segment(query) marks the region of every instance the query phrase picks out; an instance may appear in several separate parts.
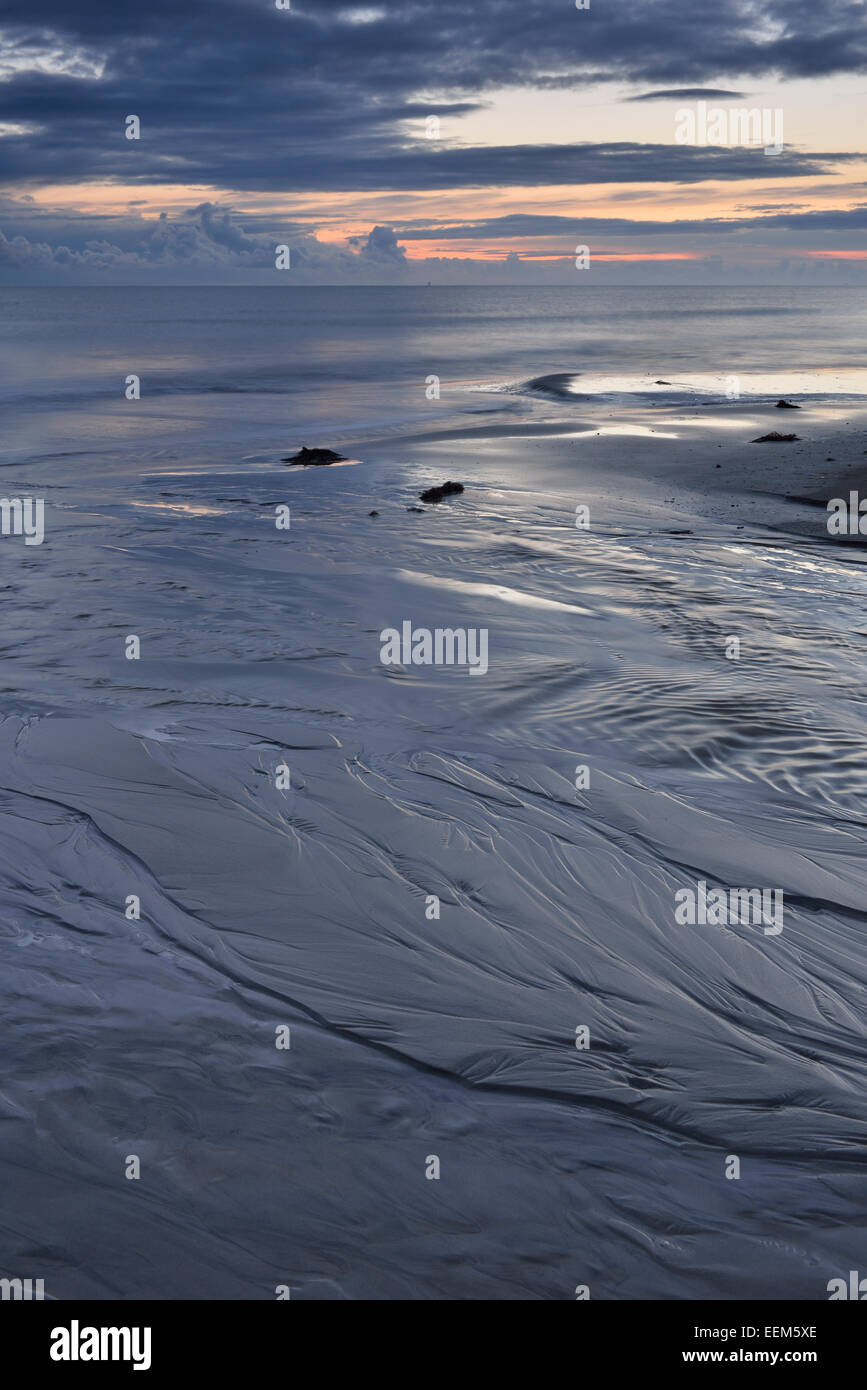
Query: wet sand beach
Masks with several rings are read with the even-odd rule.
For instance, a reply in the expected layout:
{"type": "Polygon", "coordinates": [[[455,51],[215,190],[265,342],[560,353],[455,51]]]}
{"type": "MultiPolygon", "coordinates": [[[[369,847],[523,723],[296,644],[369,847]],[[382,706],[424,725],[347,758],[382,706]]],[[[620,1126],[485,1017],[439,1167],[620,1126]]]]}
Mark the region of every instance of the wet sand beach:
{"type": "MultiPolygon", "coordinates": [[[[0,694],[0,962],[7,984],[0,1180],[15,1196],[1,1227],[8,1270],[40,1275],[51,1298],[272,1299],[286,1285],[293,1299],[573,1299],[580,1284],[596,1299],[825,1299],[828,1280],[859,1266],[864,1234],[865,1051],[864,550],[829,536],[823,502],[859,484],[865,445],[863,400],[847,375],[769,373],[729,400],[722,374],[680,380],[671,360],[622,376],[479,366],[429,404],[422,358],[396,386],[384,367],[366,389],[316,385],[261,363],[254,392],[226,391],[237,365],[211,361],[215,296],[172,303],[125,295],[96,305],[128,351],[148,312],[194,364],[135,405],[78,392],[64,358],[55,378],[13,382],[2,462],[5,495],[45,499],[44,544],[4,537],[4,677],[0,694]],[[486,667],[384,658],[385,632],[485,634],[486,667]],[[707,921],[708,892],[768,893],[778,920],[707,921]],[[285,465],[303,444],[343,455],[336,466],[285,465]],[[419,495],[450,480],[464,487],[428,506],[419,495]],[[773,429],[799,434],[795,443],[751,443],[773,429]],[[684,893],[703,905],[693,920],[677,920],[684,893]]],[[[226,296],[227,342],[247,301],[226,296]]],[[[236,353],[251,378],[254,346],[242,336],[236,353]]],[[[81,335],[91,335],[92,300],[81,299],[81,335]]],[[[477,329],[455,357],[479,359],[477,329]]],[[[257,344],[266,303],[248,306],[257,344]]],[[[340,331],[355,353],[355,318],[340,331]]]]}
{"type": "Polygon", "coordinates": [[[275,460],[238,469],[163,467],[66,502],[48,464],[42,479],[65,524],[16,572],[3,726],[4,968],[13,982],[3,1170],[21,1196],[7,1235],[19,1264],[38,1258],[54,1297],[270,1298],[283,1282],[300,1298],[568,1298],[585,1281],[598,1297],[817,1297],[834,1270],[856,1265],[864,1210],[863,906],[865,893],[862,735],[863,607],[867,576],[786,493],[833,488],[863,448],[863,423],[803,409],[797,445],[749,444],[781,412],[746,407],[709,421],[679,412],[485,427],[401,438],[328,440],[359,466],[288,470],[275,460]],[[379,633],[402,622],[488,628],[491,667],[479,681],[460,669],[382,666],[379,633]],[[777,886],[786,896],[784,932],[676,925],[673,894],[696,882],[777,886]],[[466,491],[412,515],[420,491],[451,477],[466,491]],[[275,542],[275,500],[292,504],[291,544],[275,542]],[[728,1154],[740,1155],[745,1182],[722,1180],[728,1154]],[[129,1154],[142,1160],[141,1182],[123,1180],[129,1154]],[[127,634],[140,635],[141,658],[124,659],[127,634]],[[741,660],[724,657],[729,635],[741,635],[741,660]],[[440,1158],[441,1181],[424,1180],[429,1156],[440,1158]],[[274,1048],[279,1026],[291,1026],[291,1049],[274,1048]],[[141,899],[140,921],[124,916],[130,893],[141,899]],[[589,528],[575,528],[577,505],[590,506],[589,528]]]}

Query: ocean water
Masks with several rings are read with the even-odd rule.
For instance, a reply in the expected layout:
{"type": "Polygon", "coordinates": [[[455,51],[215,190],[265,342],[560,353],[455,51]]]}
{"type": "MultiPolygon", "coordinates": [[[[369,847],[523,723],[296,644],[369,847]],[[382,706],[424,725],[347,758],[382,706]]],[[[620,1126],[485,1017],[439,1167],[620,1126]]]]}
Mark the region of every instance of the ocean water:
{"type": "Polygon", "coordinates": [[[0,1095],[2,1275],[44,1278],[51,1297],[272,1299],[283,1284],[298,1298],[571,1298],[581,1284],[596,1298],[825,1298],[826,1283],[864,1261],[865,1044],[864,568],[857,554],[787,533],[666,512],[661,496],[561,462],[553,442],[573,431],[665,429],[673,410],[718,413],[792,392],[843,416],[863,403],[862,291],[245,290],[0,290],[4,495],[45,498],[45,544],[4,537],[0,845],[0,956],[5,984],[6,1064],[0,1095]],[[784,931],[676,923],[674,895],[700,882],[784,892],[784,931]],[[409,619],[415,626],[486,629],[488,672],[380,662],[380,632],[409,619]],[[304,444],[338,447],[350,466],[291,470],[279,461],[304,444]],[[410,513],[422,488],[459,472],[466,490],[459,502],[410,513]],[[720,659],[728,635],[739,634],[746,660],[720,659]],[[578,533],[574,505],[587,500],[596,524],[578,533]],[[140,377],[141,399],[124,399],[129,375],[140,377]]]}
{"type": "Polygon", "coordinates": [[[571,394],[587,379],[589,391],[622,399],[634,378],[678,378],[670,390],[654,391],[662,402],[679,389],[707,399],[724,398],[733,373],[744,395],[760,394],[768,381],[787,377],[803,394],[864,395],[863,324],[866,292],[858,289],[689,290],[357,287],[278,289],[174,288],[0,289],[0,398],[5,409],[5,455],[25,459],[78,447],[140,462],[152,450],[190,450],[216,464],[263,450],[283,452],[306,432],[352,437],[364,429],[392,430],[496,411],[513,412],[571,394]],[[142,377],[143,404],[132,410],[122,385],[130,372],[142,377]],[[440,399],[428,400],[427,377],[439,377],[440,399]]]}

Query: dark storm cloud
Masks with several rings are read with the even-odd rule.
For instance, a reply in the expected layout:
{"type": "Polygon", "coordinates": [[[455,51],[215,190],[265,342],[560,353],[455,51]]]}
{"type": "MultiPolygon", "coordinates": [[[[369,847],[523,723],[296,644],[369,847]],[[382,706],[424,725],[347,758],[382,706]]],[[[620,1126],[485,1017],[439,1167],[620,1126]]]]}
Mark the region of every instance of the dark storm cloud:
{"type": "MultiPolygon", "coordinates": [[[[683,0],[644,0],[641,4],[609,3],[584,12],[551,0],[444,0],[440,3],[346,4],[331,0],[292,0],[292,10],[279,11],[271,0],[101,0],[35,0],[27,24],[0,21],[6,41],[0,52],[4,122],[37,126],[36,131],[0,138],[0,176],[15,182],[98,178],[196,183],[243,189],[395,189],[572,181],[646,180],[661,153],[650,160],[635,147],[464,149],[410,138],[403,123],[438,113],[444,124],[476,106],[497,87],[568,85],[609,78],[683,94],[722,77],[815,76],[865,70],[867,54],[862,7],[839,0],[817,6],[804,0],[727,0],[701,9],[683,0]],[[142,117],[142,140],[125,141],[122,120],[130,112],[142,117]]],[[[769,165],[743,151],[688,151],[668,151],[665,178],[768,177],[769,165]]],[[[773,173],[816,173],[817,157],[788,155],[773,173]]]]}
{"type": "Polygon", "coordinates": [[[396,236],[402,241],[490,240],[517,237],[546,237],[563,235],[572,238],[578,232],[598,236],[669,236],[722,235],[760,229],[823,231],[859,231],[867,228],[867,204],[854,209],[842,210],[826,209],[802,212],[784,212],[774,215],[749,218],[680,219],[671,221],[536,214],[512,214],[472,223],[460,223],[443,225],[411,223],[396,229],[396,236]]]}
{"type": "MultiPolygon", "coordinates": [[[[372,191],[523,185],[580,184],[728,181],[814,176],[829,172],[835,164],[864,157],[853,153],[783,151],[771,160],[759,149],[638,143],[634,142],[455,147],[422,137],[399,146],[387,136],[371,130],[360,149],[356,137],[342,138],[332,115],[322,120],[333,132],[327,148],[319,150],[314,132],[297,128],[277,152],[266,143],[228,133],[219,141],[202,136],[197,159],[178,153],[178,140],[169,127],[160,128],[143,118],[141,142],[128,142],[117,132],[110,148],[98,147],[99,131],[88,125],[66,129],[38,161],[39,181],[62,182],[76,166],[91,180],[119,180],[127,184],[169,183],[204,184],[243,190],[372,191]]],[[[0,139],[0,178],[12,183],[25,183],[34,176],[33,137],[24,135],[0,139]]]]}
{"type": "Polygon", "coordinates": [[[628,101],[634,103],[657,101],[713,99],[718,98],[742,98],[745,94],[739,91],[717,88],[673,88],[644,93],[630,97],[628,101]]]}

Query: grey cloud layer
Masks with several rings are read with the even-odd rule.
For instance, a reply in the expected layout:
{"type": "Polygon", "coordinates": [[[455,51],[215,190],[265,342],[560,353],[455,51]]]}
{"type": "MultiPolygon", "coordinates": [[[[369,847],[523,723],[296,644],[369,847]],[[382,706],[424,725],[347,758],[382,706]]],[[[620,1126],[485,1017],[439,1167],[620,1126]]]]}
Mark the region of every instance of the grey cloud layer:
{"type": "MultiPolygon", "coordinates": [[[[704,246],[701,264],[712,268],[718,247],[734,237],[741,249],[767,244],[769,230],[781,255],[805,245],[821,246],[823,233],[860,247],[867,222],[867,205],[847,211],[792,212],[738,219],[683,219],[674,223],[614,218],[583,218],[529,214],[510,215],[469,224],[376,226],[365,236],[350,238],[349,248],[319,242],[303,224],[283,223],[273,229],[261,230],[258,219],[205,203],[178,217],[145,221],[133,216],[48,222],[23,204],[0,206],[0,219],[8,229],[0,234],[0,284],[22,276],[50,282],[58,275],[72,282],[106,279],[116,283],[160,276],[171,281],[285,283],[362,283],[425,278],[450,266],[484,279],[497,268],[470,261],[407,260],[405,244],[421,240],[468,240],[483,244],[510,239],[556,238],[562,266],[572,280],[572,248],[579,239],[590,238],[597,250],[641,237],[643,251],[654,245],[704,246]],[[291,246],[291,276],[287,279],[275,269],[275,247],[284,242],[291,246]]],[[[855,279],[864,279],[856,266],[855,279]]]]}
{"type": "Polygon", "coordinates": [[[4,209],[3,222],[18,227],[14,232],[0,230],[0,274],[23,270],[42,272],[62,271],[85,276],[90,272],[117,276],[162,272],[173,278],[179,272],[220,279],[227,272],[244,272],[271,280],[275,275],[275,251],[278,244],[290,244],[292,279],[303,281],[335,276],[350,281],[403,265],[406,254],[391,228],[377,226],[365,237],[351,238],[352,250],[321,242],[307,229],[285,222],[274,231],[262,232],[231,210],[205,203],[173,219],[163,215],[154,221],[114,218],[89,219],[63,227],[56,218],[52,222],[62,242],[41,237],[38,229],[43,220],[19,206],[11,215],[4,209]],[[87,235],[94,221],[105,233],[100,236],[87,235]]]}
{"type": "MultiPolygon", "coordinates": [[[[351,23],[359,8],[329,0],[295,0],[292,11],[280,11],[268,0],[151,0],[143,5],[129,2],[36,0],[29,25],[0,22],[7,41],[5,66],[0,48],[4,122],[38,124],[37,132],[0,139],[0,177],[11,181],[97,178],[198,183],[238,189],[392,189],[647,178],[652,163],[631,146],[485,149],[429,148],[436,142],[409,141],[401,122],[435,111],[448,118],[471,108],[495,88],[511,84],[549,86],[609,78],[683,92],[726,77],[813,76],[864,70],[867,60],[863,7],[837,0],[818,6],[798,0],[725,0],[708,8],[673,0],[605,4],[584,12],[551,0],[485,0],[367,7],[382,19],[351,23]],[[142,118],[143,138],[138,143],[123,139],[123,117],[131,112],[142,118]]],[[[693,179],[711,177],[759,176],[746,151],[692,151],[667,150],[665,178],[693,179]]],[[[787,155],[786,174],[815,171],[817,157],[787,155]]]]}
{"type": "MultiPolygon", "coordinates": [[[[728,0],[700,9],[692,0],[607,0],[582,13],[566,0],[467,0],[354,6],[344,0],[293,0],[289,12],[262,0],[34,0],[28,11],[20,1],[0,7],[0,180],[19,190],[48,183],[178,184],[226,190],[219,202],[228,204],[234,192],[318,193],[326,209],[328,194],[479,188],[479,218],[469,225],[377,227],[345,248],[318,242],[308,217],[296,222],[238,215],[209,202],[160,221],[32,209],[22,197],[0,208],[0,276],[61,275],[66,278],[157,275],[220,278],[273,273],[275,243],[289,241],[297,278],[353,280],[425,273],[437,260],[407,265],[404,245],[432,236],[440,240],[576,236],[573,218],[526,216],[485,219],[482,190],[499,186],[696,184],[703,181],[780,180],[825,176],[860,156],[787,149],[771,160],[760,150],[596,141],[475,147],[450,142],[462,115],[483,107],[495,90],[514,85],[550,89],[611,80],[636,86],[635,101],[684,101],[739,92],[769,74],[800,77],[864,71],[867,61],[862,5],[833,0],[819,8],[799,0],[728,0]],[[445,139],[423,139],[423,120],[439,114],[445,139]],[[124,139],[124,117],[141,117],[142,139],[124,139]]],[[[692,247],[773,233],[781,248],[806,234],[852,236],[864,225],[858,211],[678,223],[598,218],[580,222],[583,236],[693,238],[692,247]]]]}
{"type": "Polygon", "coordinates": [[[587,234],[618,236],[692,236],[696,234],[725,235],[751,230],[764,231],[772,229],[803,230],[812,232],[845,230],[862,231],[867,227],[867,204],[853,209],[782,212],[775,215],[747,218],[676,219],[671,221],[536,214],[511,214],[474,223],[409,225],[397,229],[397,236],[403,241],[413,240],[486,239],[525,236],[571,236],[579,230],[587,234]]]}

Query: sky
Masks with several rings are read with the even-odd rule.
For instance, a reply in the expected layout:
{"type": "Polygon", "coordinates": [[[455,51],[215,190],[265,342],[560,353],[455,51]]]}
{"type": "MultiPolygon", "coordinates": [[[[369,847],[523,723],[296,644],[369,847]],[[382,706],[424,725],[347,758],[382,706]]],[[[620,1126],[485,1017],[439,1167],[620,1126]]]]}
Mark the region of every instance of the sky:
{"type": "Polygon", "coordinates": [[[867,284],[867,16],[861,0],[585,0],[442,0],[352,4],[322,0],[0,0],[0,285],[225,284],[575,283],[867,284]]]}

